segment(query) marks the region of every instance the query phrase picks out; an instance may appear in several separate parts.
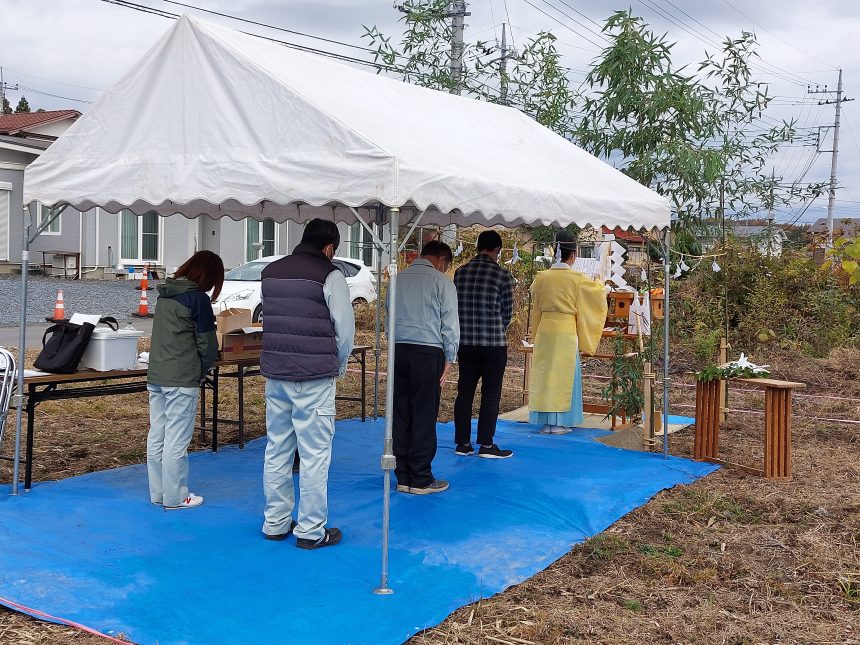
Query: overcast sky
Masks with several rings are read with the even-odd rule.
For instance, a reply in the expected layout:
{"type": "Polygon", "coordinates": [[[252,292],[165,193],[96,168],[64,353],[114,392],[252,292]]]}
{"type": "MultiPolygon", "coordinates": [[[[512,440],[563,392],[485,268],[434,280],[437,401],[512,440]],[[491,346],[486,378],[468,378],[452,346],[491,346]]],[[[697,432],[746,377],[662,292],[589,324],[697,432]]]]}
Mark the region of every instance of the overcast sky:
{"type": "MultiPolygon", "coordinates": [[[[660,33],[666,32],[675,45],[676,63],[702,61],[706,49],[713,53],[719,35],[739,35],[742,30],[755,30],[761,46],[757,77],[769,83],[774,102],[766,114],[777,120],[796,118],[799,126],[810,129],[834,123],[834,105],[817,105],[826,95],[808,95],[807,83],[836,90],[837,67],[842,67],[847,98],[860,95],[860,50],[855,44],[860,30],[860,3],[855,0],[823,0],[817,3],[798,0],[633,0],[622,3],[568,0],[475,0],[468,5],[466,41],[498,39],[502,22],[513,26],[513,42],[519,44],[539,30],[551,30],[557,37],[575,83],[604,43],[597,27],[614,9],[631,7],[660,33]]],[[[20,87],[6,92],[13,108],[23,93],[33,110],[75,108],[83,111],[155,42],[174,23],[170,19],[125,8],[100,0],[0,0],[0,20],[5,26],[0,35],[0,60],[5,82],[20,87]]],[[[188,4],[347,43],[362,45],[363,25],[377,24],[386,34],[400,35],[399,13],[389,0],[186,0],[188,4]]],[[[836,216],[860,216],[860,101],[843,104],[838,163],[839,189],[836,216]]],[[[829,180],[831,153],[816,154],[815,147],[787,147],[775,160],[776,173],[795,180],[808,168],[805,180],[829,180]]],[[[333,51],[368,57],[366,52],[245,24],[159,0],[137,0],[138,4],[174,13],[186,12],[236,28],[333,51]]],[[[808,209],[801,221],[812,221],[826,214],[826,194],[808,209]]],[[[777,212],[777,221],[790,221],[797,218],[798,209],[777,212]]],[[[832,149],[832,127],[820,147],[832,149]]]]}

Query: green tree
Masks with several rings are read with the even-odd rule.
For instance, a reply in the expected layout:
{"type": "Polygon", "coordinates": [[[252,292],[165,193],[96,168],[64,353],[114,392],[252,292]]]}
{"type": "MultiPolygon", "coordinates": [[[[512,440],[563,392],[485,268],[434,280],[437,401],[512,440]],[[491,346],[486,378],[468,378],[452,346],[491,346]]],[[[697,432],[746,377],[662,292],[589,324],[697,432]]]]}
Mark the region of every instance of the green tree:
{"type": "Polygon", "coordinates": [[[5,115],[12,114],[13,111],[9,102],[7,98],[4,95],[2,105],[2,111],[0,111],[0,114],[5,115]]]}
{"type": "Polygon", "coordinates": [[[30,107],[25,97],[22,95],[15,109],[15,113],[30,113],[30,107]]]}
{"type": "Polygon", "coordinates": [[[708,55],[694,72],[672,65],[672,44],[663,36],[656,36],[644,21],[629,11],[618,11],[606,20],[604,31],[611,42],[598,57],[585,80],[590,90],[583,103],[584,114],[576,134],[579,143],[595,155],[613,160],[626,174],[669,198],[680,226],[676,227],[694,244],[700,224],[723,214],[720,207],[724,195],[726,211],[741,216],[778,205],[810,198],[822,189],[819,184],[785,186],[782,179],[764,171],[768,162],[782,144],[792,141],[796,135],[793,120],[771,127],[759,121],[770,100],[765,86],[752,79],[749,61],[756,56],[756,36],[744,32],[738,39],[726,38],[718,55],[708,55]]]}

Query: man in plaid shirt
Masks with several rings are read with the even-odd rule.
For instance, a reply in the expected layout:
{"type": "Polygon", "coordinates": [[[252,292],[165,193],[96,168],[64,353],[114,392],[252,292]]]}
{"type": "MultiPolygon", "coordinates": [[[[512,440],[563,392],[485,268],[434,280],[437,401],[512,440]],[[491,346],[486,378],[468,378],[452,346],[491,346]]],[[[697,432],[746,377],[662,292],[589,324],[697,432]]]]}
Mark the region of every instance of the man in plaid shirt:
{"type": "Polygon", "coordinates": [[[477,256],[455,271],[454,282],[457,290],[460,331],[461,335],[458,356],[459,371],[458,392],[454,406],[456,454],[466,456],[475,452],[471,442],[471,422],[473,402],[478,381],[482,381],[480,410],[477,430],[478,456],[486,458],[506,458],[514,455],[511,450],[500,449],[493,441],[499,410],[503,380],[507,359],[507,347],[506,330],[512,318],[513,306],[513,279],[510,273],[497,263],[503,246],[501,236],[495,231],[490,230],[480,233],[477,242],[477,256]]]}

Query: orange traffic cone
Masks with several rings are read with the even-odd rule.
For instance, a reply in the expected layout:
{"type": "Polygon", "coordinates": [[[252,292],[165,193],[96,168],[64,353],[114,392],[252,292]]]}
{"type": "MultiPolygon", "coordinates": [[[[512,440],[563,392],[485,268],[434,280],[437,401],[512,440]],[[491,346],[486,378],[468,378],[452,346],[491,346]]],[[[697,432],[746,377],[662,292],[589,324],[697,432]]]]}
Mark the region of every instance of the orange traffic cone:
{"type": "Polygon", "coordinates": [[[148,285],[149,265],[145,263],[143,272],[143,276],[140,282],[139,288],[142,292],[148,290],[148,285]]]}
{"type": "Polygon", "coordinates": [[[134,312],[132,315],[136,317],[145,318],[153,317],[149,312],[147,294],[146,290],[141,290],[141,293],[137,312],[134,312]]]}
{"type": "Polygon", "coordinates": [[[65,320],[65,313],[64,298],[62,289],[58,289],[55,305],[53,313],[53,321],[65,320]]]}

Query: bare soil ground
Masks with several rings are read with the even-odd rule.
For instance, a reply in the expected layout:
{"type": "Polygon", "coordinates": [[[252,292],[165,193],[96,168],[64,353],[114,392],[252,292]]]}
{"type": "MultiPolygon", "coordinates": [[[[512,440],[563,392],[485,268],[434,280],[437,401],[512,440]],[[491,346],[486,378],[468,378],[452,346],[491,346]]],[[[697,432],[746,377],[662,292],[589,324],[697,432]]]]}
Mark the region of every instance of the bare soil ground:
{"type": "MultiPolygon", "coordinates": [[[[794,404],[794,480],[777,484],[727,468],[692,485],[665,491],[599,535],[574,548],[546,570],[503,593],[458,610],[437,627],[418,634],[409,642],[419,644],[485,643],[712,643],[740,645],[764,643],[860,643],[860,426],[829,419],[860,420],[860,350],[841,350],[822,360],[788,356],[757,357],[774,366],[774,376],[809,383],[794,404]]],[[[147,421],[146,395],[45,403],[38,412],[35,469],[36,480],[56,479],[143,461],[147,421]]],[[[46,623],[4,609],[0,611],[0,643],[89,645],[105,641],[77,630],[46,623]]],[[[762,416],[750,413],[732,413],[723,427],[720,450],[725,459],[758,466],[763,456],[762,416]]],[[[265,434],[262,381],[256,378],[246,390],[247,437],[265,434]]],[[[522,357],[512,353],[502,406],[508,411],[522,405],[522,357]]],[[[679,371],[672,386],[673,413],[691,415],[694,396],[692,377],[679,371]]],[[[762,394],[732,388],[731,407],[744,410],[762,411],[762,394]]],[[[672,454],[690,456],[693,436],[691,429],[672,436],[672,454]]],[[[443,393],[441,419],[451,419],[456,373],[443,393]]],[[[221,409],[235,411],[236,391],[222,386],[221,409]]],[[[358,392],[359,376],[352,372],[340,387],[341,391],[358,392]]],[[[357,404],[339,404],[339,417],[358,415],[357,404]]],[[[222,442],[236,441],[234,428],[222,427],[222,442]]],[[[10,481],[6,463],[0,467],[1,481],[10,481]]],[[[198,435],[191,449],[208,449],[198,435]]],[[[362,332],[361,341],[372,345],[372,332],[362,332]]],[[[11,453],[8,432],[2,454],[11,453]]]]}

